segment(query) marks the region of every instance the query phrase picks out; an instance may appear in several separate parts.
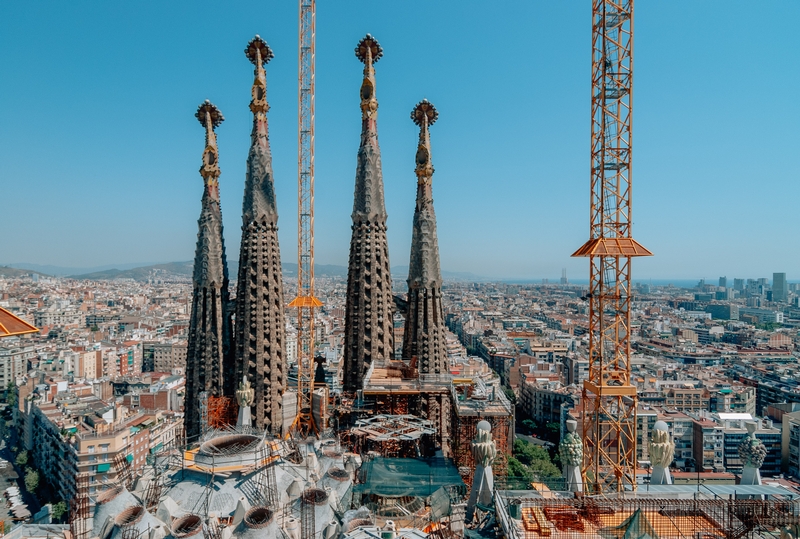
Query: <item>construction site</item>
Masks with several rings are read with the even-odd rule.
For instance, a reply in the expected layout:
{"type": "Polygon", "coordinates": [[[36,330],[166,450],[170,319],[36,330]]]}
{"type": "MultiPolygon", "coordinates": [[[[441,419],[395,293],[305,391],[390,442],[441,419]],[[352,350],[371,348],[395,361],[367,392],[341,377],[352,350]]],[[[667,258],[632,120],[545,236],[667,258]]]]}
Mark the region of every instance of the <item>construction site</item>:
{"type": "Polygon", "coordinates": [[[568,425],[560,450],[565,482],[557,489],[535,482],[520,491],[503,487],[515,438],[515,411],[494,375],[455,376],[445,346],[438,245],[432,190],[431,128],[440,115],[427,99],[413,107],[410,120],[420,129],[415,164],[417,193],[407,295],[397,299],[391,290],[377,127],[376,64],[385,51],[369,33],[356,45],[355,56],[365,66],[359,94],[362,126],[356,178],[347,302],[343,392],[333,395],[328,386],[315,378],[314,311],[323,305],[314,295],[314,123],[315,1],[299,0],[298,296],[284,303],[270,151],[267,133],[266,65],[274,54],[259,35],[248,43],[244,53],[255,68],[252,95],[253,131],[246,186],[243,234],[236,299],[228,298],[228,279],[219,211],[217,128],[225,118],[209,100],[200,105],[196,116],[206,132],[201,173],[205,187],[198,239],[187,369],[185,436],[180,444],[151,455],[145,468],[133,470],[124,458],[115,463],[120,483],[91,498],[81,477],[69,511],[71,539],[208,538],[252,537],[306,539],[505,537],[509,539],[554,538],[800,538],[800,501],[787,489],[759,484],[757,448],[743,450],[753,480],[734,487],[673,485],[664,469],[672,459],[669,440],[653,439],[652,460],[663,454],[664,479],[644,487],[637,478],[636,389],[630,378],[631,258],[653,254],[632,238],[631,225],[631,174],[633,54],[633,0],[594,0],[592,7],[592,126],[589,240],[572,255],[589,258],[589,379],[584,383],[580,425],[568,425]],[[286,310],[294,315],[298,338],[296,385],[287,384],[285,346],[286,310]],[[399,311],[405,320],[402,355],[393,357],[392,316],[399,311]]]}

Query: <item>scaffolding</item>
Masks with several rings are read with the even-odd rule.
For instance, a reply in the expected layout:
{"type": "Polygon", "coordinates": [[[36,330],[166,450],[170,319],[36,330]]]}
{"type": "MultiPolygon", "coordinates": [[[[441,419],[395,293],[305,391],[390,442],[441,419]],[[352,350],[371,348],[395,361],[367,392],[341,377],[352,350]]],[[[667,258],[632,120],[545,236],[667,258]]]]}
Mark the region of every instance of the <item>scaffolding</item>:
{"type": "Polygon", "coordinates": [[[147,511],[152,513],[156,511],[159,504],[163,485],[162,484],[161,471],[158,465],[158,456],[154,454],[153,458],[152,477],[145,490],[144,503],[147,511]]]}
{"type": "Polygon", "coordinates": [[[495,477],[504,478],[507,472],[508,456],[513,448],[513,408],[502,392],[486,393],[476,392],[472,386],[454,386],[452,390],[454,406],[453,421],[453,457],[466,484],[471,485],[475,467],[471,444],[476,436],[477,424],[481,421],[487,421],[491,426],[492,438],[497,448],[497,457],[492,465],[495,477]]]}
{"type": "Polygon", "coordinates": [[[226,396],[209,396],[207,399],[207,414],[206,425],[212,429],[226,429],[236,425],[238,417],[238,404],[234,397],[226,396]]]}
{"type": "Polygon", "coordinates": [[[74,539],[88,539],[91,531],[89,526],[90,508],[88,493],[88,477],[84,474],[79,474],[76,478],[76,492],[75,496],[70,502],[70,509],[69,520],[70,530],[74,539]]]}
{"type": "Polygon", "coordinates": [[[275,459],[273,457],[272,444],[268,442],[263,444],[259,450],[258,463],[261,463],[261,467],[256,476],[257,496],[263,505],[269,507],[277,507],[280,501],[275,473],[275,459]]]}
{"type": "Polygon", "coordinates": [[[327,502],[328,496],[324,490],[312,488],[303,492],[301,496],[301,539],[314,539],[316,532],[315,514],[317,505],[322,505],[327,502]]]}
{"type": "Polygon", "coordinates": [[[395,415],[382,414],[368,418],[358,420],[355,426],[347,432],[348,444],[355,453],[364,453],[374,451],[386,457],[402,457],[407,458],[427,456],[432,456],[435,450],[434,438],[436,434],[436,429],[431,421],[411,415],[395,415]]]}
{"type": "Polygon", "coordinates": [[[787,500],[699,499],[623,498],[580,497],[576,498],[519,498],[514,491],[507,491],[496,497],[498,519],[509,539],[532,539],[543,537],[554,539],[580,539],[594,537],[613,539],[648,536],[654,539],[741,539],[772,536],[779,537],[782,528],[800,524],[797,501],[787,500]]]}
{"type": "Polygon", "coordinates": [[[124,452],[118,452],[114,457],[113,462],[117,477],[118,484],[120,484],[130,491],[133,481],[133,474],[131,465],[124,452]]]}

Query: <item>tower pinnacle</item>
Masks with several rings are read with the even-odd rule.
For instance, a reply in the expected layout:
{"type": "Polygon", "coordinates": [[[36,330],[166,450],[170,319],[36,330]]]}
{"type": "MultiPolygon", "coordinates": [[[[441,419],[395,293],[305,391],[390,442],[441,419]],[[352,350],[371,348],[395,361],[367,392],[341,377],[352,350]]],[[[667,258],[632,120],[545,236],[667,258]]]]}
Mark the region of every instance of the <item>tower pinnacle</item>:
{"type": "Polygon", "coordinates": [[[369,33],[365,37],[360,40],[355,50],[356,55],[361,62],[364,63],[364,78],[361,88],[361,101],[362,119],[373,118],[377,119],[377,114],[378,104],[375,93],[376,82],[374,66],[383,55],[383,50],[377,41],[369,33]]]}
{"type": "Polygon", "coordinates": [[[250,107],[253,117],[250,150],[248,154],[243,202],[243,218],[237,289],[236,320],[236,360],[235,381],[246,379],[251,382],[254,395],[250,405],[253,425],[276,436],[282,435],[282,396],[286,388],[285,343],[285,317],[276,206],[272,162],[267,119],[266,73],[264,67],[273,57],[272,51],[264,40],[257,35],[248,43],[244,53],[255,66],[250,107]]]}
{"type": "Polygon", "coordinates": [[[264,67],[274,56],[273,52],[265,41],[257,34],[248,44],[245,50],[246,57],[256,66],[255,71],[255,79],[252,89],[252,98],[250,106],[250,110],[255,114],[259,113],[264,114],[269,111],[269,106],[266,100],[266,75],[264,67]]]}
{"type": "Polygon", "coordinates": [[[224,120],[223,114],[207,100],[199,106],[195,116],[206,129],[206,141],[200,173],[204,180],[204,187],[193,275],[193,292],[187,352],[185,417],[184,421],[187,438],[197,437],[202,431],[199,403],[199,394],[204,391],[213,396],[228,395],[228,386],[232,384],[230,358],[231,321],[229,310],[230,302],[228,289],[229,285],[223,236],[218,184],[220,173],[218,162],[218,151],[215,130],[224,120]]]}
{"type": "Polygon", "coordinates": [[[432,193],[432,176],[435,170],[432,164],[429,128],[438,118],[438,113],[432,103],[424,99],[413,108],[411,116],[412,121],[420,127],[419,141],[416,156],[417,195],[413,224],[408,284],[408,309],[406,315],[403,346],[403,355],[407,360],[417,356],[420,374],[448,374],[449,362],[446,349],[445,330],[441,294],[442,279],[441,275],[436,224],[432,193]]]}
{"type": "Polygon", "coordinates": [[[364,375],[372,361],[389,359],[393,356],[394,346],[391,306],[393,302],[386,230],[386,215],[380,150],[377,131],[377,115],[378,103],[375,91],[376,85],[374,65],[382,56],[383,52],[376,39],[368,34],[356,45],[355,54],[364,64],[364,76],[360,91],[360,106],[362,113],[362,130],[357,162],[346,304],[344,362],[344,391],[355,391],[363,386],[364,375]]]}
{"type": "Polygon", "coordinates": [[[224,120],[224,117],[219,109],[208,100],[206,100],[199,107],[195,115],[206,131],[206,146],[203,155],[203,164],[200,169],[200,173],[205,182],[206,189],[211,191],[211,195],[215,200],[219,200],[218,183],[218,179],[221,173],[218,163],[218,151],[215,130],[224,120]]]}

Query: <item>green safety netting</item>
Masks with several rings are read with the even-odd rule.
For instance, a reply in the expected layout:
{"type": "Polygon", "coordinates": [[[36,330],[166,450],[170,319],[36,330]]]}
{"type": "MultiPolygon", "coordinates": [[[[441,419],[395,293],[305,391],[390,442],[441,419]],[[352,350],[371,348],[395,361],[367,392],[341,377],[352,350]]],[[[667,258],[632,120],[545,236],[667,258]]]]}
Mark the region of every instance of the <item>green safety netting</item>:
{"type": "Polygon", "coordinates": [[[353,493],[370,494],[385,497],[393,497],[410,496],[427,498],[442,487],[448,488],[453,487],[460,491],[462,495],[466,493],[466,487],[463,481],[451,459],[438,457],[421,459],[401,458],[387,458],[379,457],[374,459],[366,461],[361,468],[360,475],[361,482],[354,486],[353,493]]]}
{"type": "Polygon", "coordinates": [[[617,526],[603,528],[598,531],[599,535],[605,539],[658,539],[658,536],[647,518],[641,509],[637,509],[632,515],[621,524],[617,526]]]}

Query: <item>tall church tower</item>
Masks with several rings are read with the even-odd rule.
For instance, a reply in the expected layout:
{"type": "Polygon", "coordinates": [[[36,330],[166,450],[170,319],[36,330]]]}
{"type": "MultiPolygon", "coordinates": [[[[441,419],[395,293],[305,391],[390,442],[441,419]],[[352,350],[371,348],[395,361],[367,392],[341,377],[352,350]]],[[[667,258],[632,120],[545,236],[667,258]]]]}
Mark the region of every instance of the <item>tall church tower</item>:
{"type": "Polygon", "coordinates": [[[413,225],[408,284],[408,309],[406,313],[403,346],[403,357],[410,359],[416,356],[419,374],[449,374],[449,360],[447,354],[441,292],[442,280],[440,266],[436,221],[432,193],[432,177],[434,170],[431,159],[431,149],[429,128],[438,118],[438,113],[432,103],[422,100],[412,111],[411,118],[420,128],[419,142],[416,156],[417,194],[413,225]]]}
{"type": "Polygon", "coordinates": [[[276,206],[271,152],[268,133],[265,65],[273,58],[273,53],[264,40],[255,35],[245,50],[245,54],[256,67],[250,106],[254,118],[247,164],[243,208],[243,219],[238,278],[235,333],[236,353],[236,383],[247,377],[255,393],[251,411],[253,426],[280,437],[282,424],[282,396],[286,388],[285,319],[281,262],[277,228],[278,215],[276,206]]]}
{"type": "Polygon", "coordinates": [[[191,440],[202,433],[199,396],[204,390],[211,396],[227,395],[226,381],[230,385],[232,381],[225,376],[231,372],[230,355],[231,323],[230,313],[229,282],[225,254],[218,182],[220,174],[216,136],[214,131],[225,119],[219,110],[207,100],[198,109],[196,116],[206,131],[206,143],[200,173],[204,181],[204,188],[193,274],[193,295],[187,351],[185,411],[184,422],[186,437],[191,440]]]}
{"type": "Polygon", "coordinates": [[[368,34],[357,44],[355,54],[364,64],[364,76],[360,92],[361,97],[362,127],[360,146],[358,151],[347,288],[345,323],[344,369],[344,391],[356,391],[363,386],[364,376],[372,361],[392,358],[393,353],[392,290],[386,230],[386,218],[380,149],[378,141],[377,124],[378,103],[375,93],[376,83],[374,65],[383,55],[382,48],[372,36],[368,34]]]}

